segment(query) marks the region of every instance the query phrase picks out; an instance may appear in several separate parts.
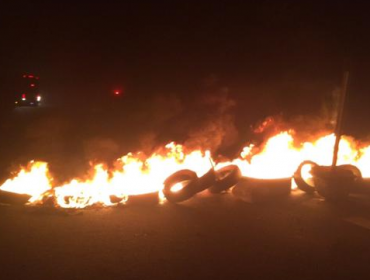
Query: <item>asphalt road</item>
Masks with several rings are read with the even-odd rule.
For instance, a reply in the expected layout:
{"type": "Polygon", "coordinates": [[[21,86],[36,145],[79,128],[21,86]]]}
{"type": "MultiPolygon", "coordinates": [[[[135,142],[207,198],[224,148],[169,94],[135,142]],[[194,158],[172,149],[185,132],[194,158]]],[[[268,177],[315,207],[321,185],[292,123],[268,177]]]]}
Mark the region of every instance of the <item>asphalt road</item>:
{"type": "Polygon", "coordinates": [[[319,198],[307,196],[297,191],[287,199],[266,204],[249,204],[235,198],[232,194],[218,195],[203,194],[179,205],[168,204],[147,206],[139,205],[124,206],[117,208],[100,208],[78,211],[69,211],[32,207],[0,207],[0,279],[206,279],[365,279],[369,276],[370,242],[370,206],[368,197],[354,197],[345,205],[331,205],[319,198]]]}

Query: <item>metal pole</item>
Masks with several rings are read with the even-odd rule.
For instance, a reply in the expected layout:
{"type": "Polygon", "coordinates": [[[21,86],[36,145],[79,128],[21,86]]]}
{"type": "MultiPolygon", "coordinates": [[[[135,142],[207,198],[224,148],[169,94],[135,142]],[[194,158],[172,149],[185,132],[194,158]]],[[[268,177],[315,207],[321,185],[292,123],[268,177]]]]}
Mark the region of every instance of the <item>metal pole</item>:
{"type": "Polygon", "coordinates": [[[346,71],[343,76],[343,79],[341,91],[340,98],[338,106],[338,112],[335,130],[335,136],[336,136],[333,154],[332,169],[334,169],[337,163],[339,148],[339,144],[341,139],[342,133],[342,129],[343,115],[346,96],[349,78],[349,71],[346,71]]]}

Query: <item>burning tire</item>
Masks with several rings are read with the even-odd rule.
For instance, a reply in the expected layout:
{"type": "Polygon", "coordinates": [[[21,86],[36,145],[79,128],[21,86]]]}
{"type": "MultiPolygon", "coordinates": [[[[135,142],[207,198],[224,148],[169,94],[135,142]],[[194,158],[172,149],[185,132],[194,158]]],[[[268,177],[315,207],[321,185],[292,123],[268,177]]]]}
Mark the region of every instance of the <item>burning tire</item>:
{"type": "Polygon", "coordinates": [[[303,161],[299,166],[295,173],[293,177],[296,184],[299,189],[307,193],[314,193],[315,191],[315,187],[314,182],[312,178],[304,178],[304,176],[302,176],[302,171],[303,167],[310,165],[312,169],[312,167],[318,166],[318,164],[312,161],[303,161]]]}
{"type": "Polygon", "coordinates": [[[184,201],[190,198],[196,194],[200,188],[199,183],[199,179],[196,173],[190,170],[181,170],[176,172],[170,176],[165,180],[164,185],[163,193],[168,201],[175,203],[184,201]]]}
{"type": "Polygon", "coordinates": [[[201,177],[199,179],[199,188],[195,191],[200,192],[204,190],[207,189],[215,184],[216,180],[216,173],[214,169],[212,168],[205,174],[201,177]]]}
{"type": "Polygon", "coordinates": [[[346,164],[347,165],[342,165],[338,167],[342,169],[342,170],[346,170],[351,172],[353,174],[354,178],[353,183],[351,188],[351,192],[363,192],[364,188],[364,182],[361,171],[355,166],[354,165],[346,164]]]}
{"type": "Polygon", "coordinates": [[[354,175],[356,182],[358,182],[362,180],[362,174],[360,170],[356,166],[348,164],[344,165],[340,165],[339,168],[341,168],[341,169],[350,171],[354,175]]]}
{"type": "Polygon", "coordinates": [[[224,167],[216,171],[215,170],[216,175],[216,179],[213,185],[208,190],[212,193],[219,193],[225,191],[230,188],[236,185],[242,176],[241,172],[238,166],[234,165],[230,165],[225,167],[224,167]]]}
{"type": "Polygon", "coordinates": [[[323,166],[318,166],[314,168],[313,167],[312,172],[317,192],[327,200],[334,202],[339,202],[347,200],[348,196],[350,192],[353,188],[356,182],[356,178],[352,171],[344,169],[339,166],[334,169],[333,171],[331,167],[323,166]]]}

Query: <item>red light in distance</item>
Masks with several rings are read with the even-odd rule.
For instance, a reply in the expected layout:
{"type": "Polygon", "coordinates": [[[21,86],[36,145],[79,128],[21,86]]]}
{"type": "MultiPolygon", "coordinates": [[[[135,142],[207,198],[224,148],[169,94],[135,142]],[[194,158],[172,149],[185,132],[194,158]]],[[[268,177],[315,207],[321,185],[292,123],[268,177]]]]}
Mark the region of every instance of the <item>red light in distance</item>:
{"type": "Polygon", "coordinates": [[[114,93],[115,95],[119,95],[121,93],[120,90],[115,90],[114,93]]]}
{"type": "Polygon", "coordinates": [[[35,87],[35,84],[30,84],[30,87],[35,87]]]}

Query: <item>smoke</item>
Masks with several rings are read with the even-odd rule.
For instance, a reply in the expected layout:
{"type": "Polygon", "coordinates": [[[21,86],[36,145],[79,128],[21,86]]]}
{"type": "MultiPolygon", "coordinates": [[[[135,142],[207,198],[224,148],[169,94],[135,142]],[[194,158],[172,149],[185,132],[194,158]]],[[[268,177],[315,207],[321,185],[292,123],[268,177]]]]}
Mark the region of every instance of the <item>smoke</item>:
{"type": "Polygon", "coordinates": [[[132,119],[136,124],[137,130],[135,131],[136,141],[139,147],[136,149],[149,154],[168,143],[174,141],[178,143],[183,144],[190,149],[207,149],[213,152],[230,148],[236,143],[239,137],[238,129],[235,124],[235,115],[236,101],[231,97],[229,88],[224,86],[220,86],[218,80],[212,76],[203,82],[202,87],[187,94],[159,94],[148,97],[144,104],[139,105],[140,116],[132,119]]]}
{"type": "Polygon", "coordinates": [[[201,95],[199,99],[198,108],[201,113],[198,115],[198,119],[194,121],[194,125],[188,133],[188,138],[184,145],[189,147],[210,149],[212,151],[222,150],[231,147],[237,142],[239,135],[235,123],[235,119],[234,110],[237,102],[230,97],[229,90],[226,86],[216,91],[208,92],[201,95]]]}
{"type": "MultiPolygon", "coordinates": [[[[267,117],[263,118],[251,125],[253,119],[252,115],[256,111],[254,99],[249,102],[242,102],[232,97],[230,88],[220,85],[219,80],[212,75],[204,81],[203,86],[197,96],[191,95],[182,99],[168,96],[160,96],[148,101],[152,104],[145,118],[150,119],[151,126],[142,131],[138,139],[140,149],[147,153],[171,141],[175,141],[183,144],[190,149],[207,149],[217,153],[226,153],[235,152],[246,140],[258,143],[273,135],[285,130],[295,130],[301,139],[310,139],[314,135],[324,134],[332,131],[335,123],[339,89],[328,90],[321,96],[321,100],[316,100],[316,109],[310,115],[304,110],[301,115],[280,112],[273,115],[268,115],[269,111],[263,105],[272,101],[262,97],[263,103],[259,97],[257,103],[261,106],[257,112],[266,113],[267,117]],[[244,111],[243,115],[237,115],[238,111],[244,111]]],[[[297,108],[305,105],[301,102],[294,104],[297,108]]]]}
{"type": "Polygon", "coordinates": [[[168,96],[170,95],[159,94],[149,98],[145,103],[141,103],[139,111],[140,115],[138,119],[136,119],[137,127],[137,135],[135,135],[137,143],[139,146],[139,150],[148,154],[156,150],[158,146],[162,146],[173,140],[173,128],[178,126],[176,119],[184,112],[183,104],[179,98],[175,95],[168,96]]]}
{"type": "Polygon", "coordinates": [[[89,160],[95,160],[99,162],[111,162],[116,159],[120,156],[119,151],[119,144],[114,140],[110,138],[100,137],[96,137],[85,141],[83,146],[85,157],[89,160]]]}
{"type": "MultiPolygon", "coordinates": [[[[295,114],[293,115],[281,113],[273,115],[263,118],[252,125],[250,125],[250,131],[249,140],[253,140],[257,143],[262,143],[268,138],[279,133],[279,132],[291,130],[295,131],[297,141],[308,141],[319,136],[333,132],[336,122],[338,102],[339,102],[340,88],[336,86],[334,89],[322,95],[321,101],[318,102],[316,110],[309,114],[295,114]]],[[[300,102],[298,105],[303,106],[300,102]]]]}
{"type": "Polygon", "coordinates": [[[325,95],[322,101],[320,114],[323,120],[328,125],[334,126],[335,125],[338,112],[339,101],[341,90],[338,86],[337,88],[330,92],[330,93],[325,95]]]}

